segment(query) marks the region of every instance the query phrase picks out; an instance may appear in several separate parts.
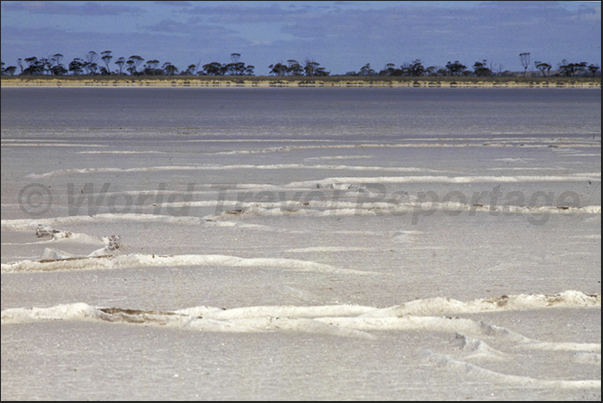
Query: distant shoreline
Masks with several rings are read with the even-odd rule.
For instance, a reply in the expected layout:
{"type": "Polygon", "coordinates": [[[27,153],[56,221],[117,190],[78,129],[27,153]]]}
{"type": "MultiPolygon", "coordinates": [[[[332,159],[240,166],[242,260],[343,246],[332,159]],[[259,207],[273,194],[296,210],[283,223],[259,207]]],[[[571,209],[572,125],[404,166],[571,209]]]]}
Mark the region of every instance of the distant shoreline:
{"type": "Polygon", "coordinates": [[[280,77],[252,76],[238,77],[234,76],[154,77],[108,76],[80,77],[57,77],[47,76],[25,77],[1,77],[1,88],[32,87],[127,87],[142,88],[146,87],[177,88],[269,88],[273,87],[296,88],[310,87],[325,88],[485,88],[601,88],[601,78],[533,77],[528,78],[518,77],[496,77],[492,78],[472,77],[423,77],[419,78],[405,77],[348,77],[344,76],[324,77],[280,77]]]}

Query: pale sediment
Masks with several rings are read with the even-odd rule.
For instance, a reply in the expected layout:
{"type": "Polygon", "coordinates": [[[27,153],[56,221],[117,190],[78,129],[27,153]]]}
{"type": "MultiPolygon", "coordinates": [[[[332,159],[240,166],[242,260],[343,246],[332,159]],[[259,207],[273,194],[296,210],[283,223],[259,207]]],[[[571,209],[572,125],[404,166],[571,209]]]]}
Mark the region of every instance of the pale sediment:
{"type": "Polygon", "coordinates": [[[275,87],[296,88],[305,87],[328,88],[343,88],[347,87],[366,88],[601,88],[601,80],[556,79],[550,80],[535,79],[531,80],[474,80],[458,79],[426,80],[422,79],[410,80],[387,80],[346,78],[336,79],[331,78],[323,79],[310,78],[293,80],[267,77],[256,79],[222,79],[195,78],[185,79],[181,78],[167,79],[141,79],[135,78],[87,78],[83,79],[37,78],[3,78],[0,87],[165,87],[235,88],[266,88],[275,87]]]}

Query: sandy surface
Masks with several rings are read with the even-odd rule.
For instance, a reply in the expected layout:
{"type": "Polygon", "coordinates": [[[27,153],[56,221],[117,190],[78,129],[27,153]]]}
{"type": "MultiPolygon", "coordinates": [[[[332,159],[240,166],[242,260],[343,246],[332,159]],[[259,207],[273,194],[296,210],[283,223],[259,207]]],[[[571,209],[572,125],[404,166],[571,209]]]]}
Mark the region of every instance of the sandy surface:
{"type": "Polygon", "coordinates": [[[591,79],[548,79],[537,78],[530,80],[521,79],[515,80],[506,78],[476,79],[468,79],[464,77],[456,79],[448,77],[440,79],[434,78],[425,79],[419,78],[411,79],[407,78],[397,79],[342,77],[329,77],[325,78],[307,77],[302,78],[282,77],[179,77],[155,79],[151,78],[131,77],[110,78],[100,76],[93,78],[76,78],[72,77],[60,78],[3,77],[1,87],[143,87],[195,87],[226,88],[231,87],[246,88],[289,87],[295,88],[301,87],[335,88],[352,87],[377,88],[381,87],[402,88],[597,88],[601,89],[601,80],[591,79]]]}
{"type": "Polygon", "coordinates": [[[199,135],[171,136],[168,141],[156,136],[29,135],[25,128],[2,127],[2,399],[525,399],[600,399],[601,297],[600,125],[598,135],[541,136],[529,132],[486,137],[457,135],[408,139],[268,138],[259,135],[221,139],[199,135]]]}

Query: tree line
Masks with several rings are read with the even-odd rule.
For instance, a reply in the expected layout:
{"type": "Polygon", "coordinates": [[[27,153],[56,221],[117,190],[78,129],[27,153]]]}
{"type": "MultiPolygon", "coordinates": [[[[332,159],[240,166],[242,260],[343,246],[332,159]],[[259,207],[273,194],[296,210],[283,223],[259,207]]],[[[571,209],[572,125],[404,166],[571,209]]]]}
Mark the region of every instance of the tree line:
{"type": "MultiPolygon", "coordinates": [[[[128,58],[122,57],[114,58],[111,51],[104,51],[99,54],[91,50],[82,58],[75,58],[69,63],[63,63],[64,56],[58,53],[48,57],[40,58],[34,56],[23,59],[17,59],[17,66],[6,66],[2,61],[2,75],[16,75],[19,68],[18,75],[47,75],[56,76],[75,75],[88,75],[171,76],[177,75],[184,76],[198,75],[217,76],[254,76],[255,66],[241,62],[241,53],[230,53],[230,62],[224,63],[216,62],[191,64],[180,70],[170,62],[162,63],[156,59],[146,60],[138,55],[133,55],[128,58]]],[[[348,71],[344,76],[363,76],[410,77],[433,76],[465,77],[474,76],[478,77],[511,76],[517,75],[507,70],[503,70],[504,66],[487,60],[476,61],[470,68],[458,61],[448,61],[444,67],[434,66],[424,66],[419,58],[411,62],[397,66],[393,63],[387,63],[380,71],[374,70],[368,62],[357,71],[348,71]]],[[[312,59],[306,59],[301,63],[294,59],[290,59],[285,62],[279,62],[269,65],[269,75],[282,77],[287,76],[319,77],[329,76],[330,72],[312,59]]],[[[584,62],[569,62],[564,58],[557,66],[557,70],[551,73],[552,66],[549,62],[535,61],[532,66],[545,77],[552,76],[572,77],[587,76],[596,76],[601,68],[597,65],[584,62]]],[[[531,64],[530,52],[519,53],[520,62],[524,68],[523,76],[527,76],[527,71],[531,64]]]]}

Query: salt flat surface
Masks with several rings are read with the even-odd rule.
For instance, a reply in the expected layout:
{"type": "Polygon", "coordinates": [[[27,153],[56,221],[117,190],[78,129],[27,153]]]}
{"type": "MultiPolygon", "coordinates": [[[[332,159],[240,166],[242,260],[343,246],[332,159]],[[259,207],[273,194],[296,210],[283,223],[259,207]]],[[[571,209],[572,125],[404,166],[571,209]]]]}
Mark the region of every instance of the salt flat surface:
{"type": "Polygon", "coordinates": [[[23,89],[2,89],[2,258],[2,399],[563,399],[600,399],[601,291],[601,197],[600,90],[504,89],[23,89]]]}

